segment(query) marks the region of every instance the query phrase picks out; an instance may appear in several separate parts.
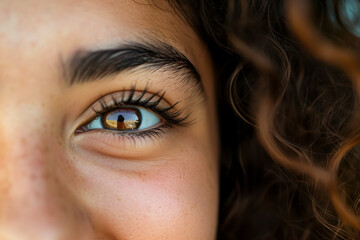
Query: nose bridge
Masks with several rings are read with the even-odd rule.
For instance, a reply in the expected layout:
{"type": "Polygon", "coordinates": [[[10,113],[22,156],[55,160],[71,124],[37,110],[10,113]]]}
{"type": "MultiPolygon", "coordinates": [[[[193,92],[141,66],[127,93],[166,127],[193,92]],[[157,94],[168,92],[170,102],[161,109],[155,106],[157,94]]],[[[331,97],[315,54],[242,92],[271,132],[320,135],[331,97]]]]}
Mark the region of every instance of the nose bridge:
{"type": "Polygon", "coordinates": [[[66,239],[82,239],[77,232],[78,216],[82,215],[76,209],[75,203],[59,179],[61,173],[57,167],[61,159],[54,153],[57,147],[55,143],[57,142],[53,132],[51,132],[51,124],[46,123],[46,111],[36,105],[18,104],[14,110],[9,111],[7,115],[1,118],[0,123],[0,146],[0,174],[1,178],[0,187],[0,239],[16,240],[21,239],[49,239],[53,240],[66,239]]]}

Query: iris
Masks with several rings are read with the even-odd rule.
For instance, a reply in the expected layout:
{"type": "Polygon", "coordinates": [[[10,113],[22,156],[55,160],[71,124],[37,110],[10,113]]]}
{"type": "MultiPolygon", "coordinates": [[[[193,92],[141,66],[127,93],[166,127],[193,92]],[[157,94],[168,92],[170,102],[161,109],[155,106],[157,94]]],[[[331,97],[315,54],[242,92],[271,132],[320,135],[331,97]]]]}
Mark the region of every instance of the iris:
{"type": "Polygon", "coordinates": [[[88,130],[99,129],[105,129],[121,131],[138,130],[142,130],[150,128],[156,126],[161,121],[159,117],[153,113],[140,107],[122,107],[106,113],[99,116],[90,122],[86,127],[88,130]]]}

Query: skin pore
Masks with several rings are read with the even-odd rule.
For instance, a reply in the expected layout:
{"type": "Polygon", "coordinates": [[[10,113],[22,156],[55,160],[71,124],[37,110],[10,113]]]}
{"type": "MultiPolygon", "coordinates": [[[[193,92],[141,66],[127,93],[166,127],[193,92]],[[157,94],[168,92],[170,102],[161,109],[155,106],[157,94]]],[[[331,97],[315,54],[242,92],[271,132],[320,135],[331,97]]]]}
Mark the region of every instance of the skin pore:
{"type": "Polygon", "coordinates": [[[0,239],[8,240],[47,239],[55,240],[64,239],[128,239],[189,239],[204,240],[215,239],[217,222],[218,194],[218,140],[212,67],[209,53],[194,31],[174,13],[165,1],[158,1],[156,7],[145,1],[123,0],[119,1],[103,0],[70,1],[66,0],[2,0],[0,5],[0,107],[3,113],[0,122],[0,239]],[[156,123],[141,130],[130,130],[104,129],[91,122],[108,112],[130,107],[134,109],[144,109],[148,114],[143,118],[153,118],[156,123]],[[145,61],[135,63],[131,56],[136,53],[145,61]]]}

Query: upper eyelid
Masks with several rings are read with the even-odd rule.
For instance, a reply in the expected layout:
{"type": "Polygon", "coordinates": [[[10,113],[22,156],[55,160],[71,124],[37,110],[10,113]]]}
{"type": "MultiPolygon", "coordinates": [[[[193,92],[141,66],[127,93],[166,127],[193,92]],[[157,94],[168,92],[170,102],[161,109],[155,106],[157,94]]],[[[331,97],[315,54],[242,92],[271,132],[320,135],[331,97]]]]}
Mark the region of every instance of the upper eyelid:
{"type": "MultiPolygon", "coordinates": [[[[129,89],[126,89],[124,88],[120,90],[109,92],[105,94],[103,94],[96,99],[91,102],[78,116],[83,116],[87,117],[92,116],[94,111],[92,111],[92,108],[99,104],[99,102],[109,97],[110,96],[114,102],[114,95],[120,94],[122,96],[118,99],[124,99],[125,97],[126,92],[130,92],[134,87],[134,86],[129,89]]],[[[147,90],[147,93],[150,94],[158,94],[159,92],[160,91],[155,91],[157,92],[147,90]]],[[[164,103],[170,105],[170,103],[165,99],[164,98],[164,103]]],[[[143,91],[148,88],[146,86],[145,89],[141,91],[135,90],[135,92],[143,92],[143,91]]]]}
{"type": "Polygon", "coordinates": [[[125,103],[126,104],[130,102],[130,100],[133,105],[139,104],[141,100],[145,98],[145,103],[151,102],[154,98],[157,101],[153,101],[158,104],[162,103],[170,106],[170,105],[164,98],[165,90],[161,96],[158,95],[160,91],[154,93],[152,92],[147,92],[147,91],[146,87],[145,90],[141,91],[137,91],[133,89],[129,90],[124,90],[107,94],[107,95],[103,96],[90,105],[91,109],[94,110],[94,106],[95,107],[100,105],[103,109],[110,105],[117,105],[125,103]],[[122,95],[117,98],[115,96],[117,95],[122,95]],[[140,94],[139,97],[135,95],[140,94]],[[144,96],[149,95],[151,96],[146,97],[144,96]],[[127,97],[126,93],[129,93],[127,97]],[[113,103],[109,104],[109,101],[113,103]]]}

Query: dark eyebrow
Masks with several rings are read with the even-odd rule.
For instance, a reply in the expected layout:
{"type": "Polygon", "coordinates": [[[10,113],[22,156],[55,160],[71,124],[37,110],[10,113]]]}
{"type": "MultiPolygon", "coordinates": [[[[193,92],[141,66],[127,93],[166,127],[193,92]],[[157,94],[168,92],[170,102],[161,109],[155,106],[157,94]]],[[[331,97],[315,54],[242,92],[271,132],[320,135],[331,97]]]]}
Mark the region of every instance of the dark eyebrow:
{"type": "Polygon", "coordinates": [[[155,70],[168,71],[175,73],[178,78],[187,83],[198,85],[202,89],[203,89],[199,73],[185,55],[174,47],[166,43],[157,41],[158,42],[147,43],[131,42],[124,44],[117,48],[93,51],[77,51],[71,59],[70,61],[69,68],[66,75],[69,79],[69,84],[72,85],[92,81],[111,75],[117,74],[124,71],[139,67],[153,71],[155,70]]]}

